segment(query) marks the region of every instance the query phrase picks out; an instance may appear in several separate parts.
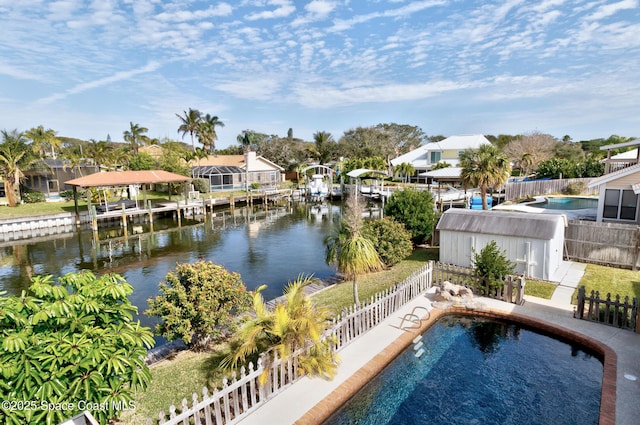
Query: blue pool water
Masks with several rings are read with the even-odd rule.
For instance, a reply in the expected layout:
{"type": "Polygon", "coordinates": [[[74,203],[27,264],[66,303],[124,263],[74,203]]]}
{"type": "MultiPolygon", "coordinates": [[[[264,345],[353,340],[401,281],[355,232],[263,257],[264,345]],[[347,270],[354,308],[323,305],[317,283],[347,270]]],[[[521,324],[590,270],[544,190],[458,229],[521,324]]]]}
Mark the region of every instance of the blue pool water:
{"type": "Polygon", "coordinates": [[[559,210],[593,209],[597,208],[598,198],[565,197],[549,197],[546,201],[542,202],[528,204],[528,206],[539,208],[559,210]]]}
{"type": "Polygon", "coordinates": [[[425,354],[418,359],[410,347],[328,420],[323,425],[379,425],[444,424],[448,425],[501,424],[571,424],[582,425],[598,423],[603,367],[599,360],[580,348],[514,324],[495,320],[451,316],[442,318],[423,335],[425,354]]]}

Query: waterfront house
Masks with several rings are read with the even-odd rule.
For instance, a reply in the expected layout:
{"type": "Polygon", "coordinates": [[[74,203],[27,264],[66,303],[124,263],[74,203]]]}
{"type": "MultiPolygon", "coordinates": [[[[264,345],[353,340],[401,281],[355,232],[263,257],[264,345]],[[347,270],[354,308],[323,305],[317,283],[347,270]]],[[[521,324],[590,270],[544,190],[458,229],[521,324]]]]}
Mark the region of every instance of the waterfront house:
{"type": "Polygon", "coordinates": [[[253,152],[248,152],[247,155],[210,155],[204,158],[192,160],[190,164],[193,178],[208,179],[211,191],[243,189],[257,183],[262,188],[275,188],[282,180],[284,176],[284,169],[271,161],[253,152]]]}
{"type": "Polygon", "coordinates": [[[438,162],[445,162],[454,167],[458,167],[460,154],[467,149],[477,149],[483,144],[490,144],[489,140],[482,135],[455,135],[438,142],[430,142],[391,160],[391,164],[395,167],[403,163],[410,163],[416,171],[416,175],[425,177],[421,174],[430,171],[438,162]]]}

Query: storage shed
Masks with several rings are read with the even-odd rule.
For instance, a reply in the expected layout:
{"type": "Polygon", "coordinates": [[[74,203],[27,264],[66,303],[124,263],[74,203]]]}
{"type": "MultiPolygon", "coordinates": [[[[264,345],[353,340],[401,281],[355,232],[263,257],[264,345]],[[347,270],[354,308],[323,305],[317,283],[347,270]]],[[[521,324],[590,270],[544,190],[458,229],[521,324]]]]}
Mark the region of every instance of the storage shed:
{"type": "Polygon", "coordinates": [[[472,267],[472,251],[479,252],[494,239],[500,250],[505,250],[507,258],[516,264],[516,273],[523,274],[527,277],[546,280],[555,280],[554,276],[562,264],[566,216],[559,214],[536,214],[496,211],[481,211],[458,209],[449,209],[442,216],[436,228],[440,233],[440,262],[467,267],[472,267]]]}

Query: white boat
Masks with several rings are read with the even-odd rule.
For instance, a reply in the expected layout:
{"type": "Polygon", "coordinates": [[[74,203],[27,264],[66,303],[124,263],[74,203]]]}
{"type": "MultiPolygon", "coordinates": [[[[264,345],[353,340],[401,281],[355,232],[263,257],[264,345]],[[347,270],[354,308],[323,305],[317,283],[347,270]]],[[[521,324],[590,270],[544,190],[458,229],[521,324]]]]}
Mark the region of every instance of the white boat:
{"type": "Polygon", "coordinates": [[[327,196],[329,192],[328,185],[324,181],[324,176],[320,174],[314,174],[307,188],[308,194],[312,196],[327,196]]]}

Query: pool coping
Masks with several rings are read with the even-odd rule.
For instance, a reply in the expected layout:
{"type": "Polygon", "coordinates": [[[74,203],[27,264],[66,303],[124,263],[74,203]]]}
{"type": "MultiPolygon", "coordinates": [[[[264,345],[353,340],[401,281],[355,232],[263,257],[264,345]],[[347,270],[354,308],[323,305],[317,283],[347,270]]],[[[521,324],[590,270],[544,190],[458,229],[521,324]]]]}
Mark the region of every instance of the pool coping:
{"type": "Polygon", "coordinates": [[[361,388],[380,372],[403,351],[412,344],[414,338],[428,329],[439,319],[445,316],[458,314],[497,318],[510,320],[583,345],[602,356],[603,372],[599,420],[599,425],[615,425],[616,416],[617,360],[617,354],[612,348],[600,341],[576,331],[522,314],[492,308],[474,309],[468,309],[464,307],[451,307],[446,309],[433,309],[422,318],[420,327],[404,333],[394,340],[323,399],[294,422],[298,425],[318,425],[327,419],[361,388]]]}

